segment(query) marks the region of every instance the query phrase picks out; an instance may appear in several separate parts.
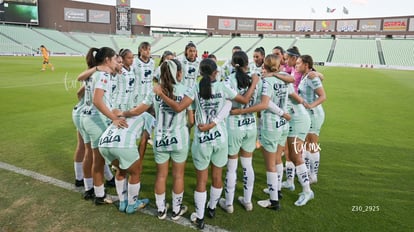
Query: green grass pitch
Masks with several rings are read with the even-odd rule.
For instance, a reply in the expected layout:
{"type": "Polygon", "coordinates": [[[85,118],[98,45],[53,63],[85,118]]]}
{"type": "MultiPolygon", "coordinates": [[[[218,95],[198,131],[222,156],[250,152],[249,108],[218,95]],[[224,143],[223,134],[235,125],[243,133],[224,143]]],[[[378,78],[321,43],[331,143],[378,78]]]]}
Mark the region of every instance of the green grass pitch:
{"type": "MultiPolygon", "coordinates": [[[[316,198],[303,207],[297,207],[293,204],[301,190],[298,182],[296,192],[283,191],[282,210],[277,212],[261,208],[255,202],[267,197],[262,191],[266,182],[264,163],[260,151],[256,150],[254,157],[254,166],[256,177],[253,199],[255,209],[248,213],[236,201],[234,214],[228,214],[218,208],[216,219],[206,219],[206,223],[234,231],[414,231],[412,216],[414,205],[414,180],[413,176],[414,164],[414,71],[404,71],[358,68],[317,67],[325,75],[324,86],[327,93],[327,100],[324,104],[326,119],[320,136],[321,162],[318,183],[312,186],[316,198]]],[[[79,84],[75,80],[76,76],[87,67],[83,57],[51,57],[51,61],[55,66],[55,71],[40,72],[42,57],[0,57],[0,126],[0,161],[56,178],[70,183],[74,182],[73,157],[76,140],[75,129],[71,119],[71,111],[77,100],[75,94],[79,84]]],[[[139,213],[131,216],[119,213],[114,206],[95,206],[89,201],[84,201],[79,194],[34,180],[30,178],[0,169],[0,231],[192,231],[193,229],[165,221],[158,220],[155,216],[139,213]]],[[[151,198],[151,207],[155,207],[153,189],[156,170],[151,146],[149,146],[145,158],[140,197],[151,198]]],[[[184,203],[189,206],[189,212],[194,211],[195,172],[190,155],[186,168],[184,203]]],[[[239,171],[236,197],[242,194],[241,175],[239,171]]],[[[171,201],[171,179],[167,187],[167,201],[171,201]]],[[[110,189],[111,194],[115,194],[115,189],[110,189]]],[[[184,215],[189,218],[190,212],[184,215]]]]}

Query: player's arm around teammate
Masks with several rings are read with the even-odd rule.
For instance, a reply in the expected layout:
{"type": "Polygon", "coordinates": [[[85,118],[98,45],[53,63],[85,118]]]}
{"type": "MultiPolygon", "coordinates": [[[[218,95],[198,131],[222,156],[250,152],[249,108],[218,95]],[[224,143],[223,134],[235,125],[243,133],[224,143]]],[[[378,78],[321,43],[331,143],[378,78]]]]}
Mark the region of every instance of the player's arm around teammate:
{"type": "MultiPolygon", "coordinates": [[[[200,229],[204,227],[204,209],[207,197],[206,187],[208,178],[208,167],[211,161],[212,177],[212,185],[210,193],[210,202],[207,207],[209,216],[214,218],[216,206],[221,194],[222,188],[222,167],[226,164],[227,158],[227,131],[223,122],[207,132],[202,132],[196,127],[192,148],[194,162],[197,174],[197,183],[194,197],[196,205],[196,213],[192,214],[191,218],[197,225],[200,229]]],[[[216,82],[217,67],[216,63],[210,59],[204,59],[200,65],[200,69],[203,76],[199,84],[195,85],[187,91],[182,101],[178,103],[167,97],[160,87],[155,87],[154,92],[162,98],[174,111],[179,112],[186,108],[194,101],[196,112],[196,124],[205,124],[209,122],[214,118],[225,103],[227,99],[233,99],[237,101],[244,101],[243,96],[239,95],[234,89],[230,89],[221,82],[216,82]]],[[[246,95],[250,98],[254,90],[254,86],[247,91],[246,95]]],[[[258,78],[254,77],[252,86],[256,85],[258,78]]]]}
{"type": "Polygon", "coordinates": [[[317,176],[319,167],[320,157],[319,134],[325,118],[325,113],[321,104],[326,100],[326,94],[319,75],[309,75],[313,73],[313,60],[311,56],[307,55],[303,55],[298,58],[296,65],[297,70],[303,74],[303,78],[299,85],[299,94],[305,99],[304,107],[307,109],[311,119],[311,127],[306,138],[306,144],[305,155],[303,155],[309,159],[310,182],[313,183],[317,182],[317,176]]]}

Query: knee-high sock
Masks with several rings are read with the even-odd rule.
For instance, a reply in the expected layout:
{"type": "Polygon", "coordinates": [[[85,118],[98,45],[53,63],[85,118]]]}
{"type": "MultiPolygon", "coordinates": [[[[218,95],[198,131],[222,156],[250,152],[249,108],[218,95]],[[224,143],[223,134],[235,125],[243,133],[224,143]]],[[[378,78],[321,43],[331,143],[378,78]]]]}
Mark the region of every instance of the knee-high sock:
{"type": "Polygon", "coordinates": [[[252,158],[250,157],[248,158],[242,157],[240,158],[243,171],[243,178],[244,198],[244,202],[249,203],[251,202],[252,195],[253,191],[254,185],[255,176],[252,164],[252,158]]]}
{"type": "Polygon", "coordinates": [[[235,191],[237,178],[237,173],[238,159],[228,159],[227,168],[226,178],[225,183],[225,191],[226,205],[233,205],[235,191]]]}

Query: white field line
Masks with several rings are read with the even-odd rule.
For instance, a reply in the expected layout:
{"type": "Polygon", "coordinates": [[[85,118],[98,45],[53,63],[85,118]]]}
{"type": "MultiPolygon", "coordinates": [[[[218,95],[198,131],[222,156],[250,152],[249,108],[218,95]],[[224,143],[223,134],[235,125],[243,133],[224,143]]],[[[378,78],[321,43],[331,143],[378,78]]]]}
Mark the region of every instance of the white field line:
{"type": "MultiPolygon", "coordinates": [[[[27,176],[40,181],[46,183],[57,186],[61,188],[75,192],[82,193],[83,189],[75,186],[74,184],[68,183],[49,176],[43,175],[39,173],[24,169],[5,163],[0,161],[0,169],[8,170],[8,171],[27,176]]],[[[188,218],[181,217],[179,220],[175,221],[168,217],[164,219],[186,227],[196,228],[188,218]]],[[[217,226],[208,225],[206,224],[204,229],[202,231],[226,232],[228,231],[217,226]]],[[[157,214],[157,210],[148,206],[145,208],[138,211],[153,216],[157,214]]]]}

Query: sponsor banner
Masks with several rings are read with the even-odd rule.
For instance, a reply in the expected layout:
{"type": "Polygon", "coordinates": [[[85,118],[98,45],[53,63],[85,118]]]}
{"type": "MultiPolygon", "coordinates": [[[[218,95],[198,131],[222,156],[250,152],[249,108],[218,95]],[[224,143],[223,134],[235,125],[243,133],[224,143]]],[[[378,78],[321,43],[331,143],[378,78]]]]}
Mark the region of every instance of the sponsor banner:
{"type": "Polygon", "coordinates": [[[414,31],[414,18],[410,18],[409,23],[410,21],[409,25],[410,25],[408,30],[410,31],[414,31]]]}
{"type": "Polygon", "coordinates": [[[130,0],[117,0],[116,2],[116,6],[119,7],[130,7],[130,0]]]}
{"type": "Polygon", "coordinates": [[[396,19],[384,19],[383,26],[383,31],[407,31],[407,18],[400,18],[396,19]]]}
{"type": "Polygon", "coordinates": [[[108,11],[93,10],[89,10],[88,12],[88,16],[89,22],[99,23],[103,23],[108,24],[110,23],[110,12],[108,11]]]}
{"type": "Polygon", "coordinates": [[[87,13],[86,9],[68,8],[64,8],[64,20],[67,21],[71,21],[86,22],[87,20],[87,13]]]}
{"type": "Polygon", "coordinates": [[[150,18],[150,14],[144,14],[136,13],[132,13],[132,25],[142,25],[140,26],[146,25],[150,25],[151,23],[150,18]]]}
{"type": "Polygon", "coordinates": [[[276,26],[275,30],[278,31],[293,31],[294,29],[294,21],[292,20],[276,20],[276,26]]]}
{"type": "Polygon", "coordinates": [[[359,30],[362,31],[380,31],[381,29],[381,20],[379,19],[375,20],[360,20],[359,26],[359,30]]]}
{"type": "Polygon", "coordinates": [[[333,20],[317,20],[316,23],[316,31],[334,31],[335,29],[335,21],[333,20]]]}
{"type": "Polygon", "coordinates": [[[237,21],[237,29],[241,31],[254,31],[255,29],[255,21],[253,20],[244,20],[240,19],[238,20],[237,21]]]}
{"type": "Polygon", "coordinates": [[[336,30],[342,32],[351,32],[357,30],[357,20],[338,20],[337,23],[336,30]]]}
{"type": "Polygon", "coordinates": [[[274,29],[274,20],[257,20],[256,23],[256,31],[273,31],[274,29]]]}
{"type": "Polygon", "coordinates": [[[131,10],[130,8],[118,7],[120,8],[116,8],[116,34],[121,34],[130,35],[131,33],[131,10]]]}
{"type": "Polygon", "coordinates": [[[295,31],[300,31],[305,32],[310,31],[314,31],[314,21],[308,20],[297,20],[295,26],[295,31]]]}
{"type": "Polygon", "coordinates": [[[236,20],[234,19],[219,19],[218,25],[218,29],[221,30],[236,30],[236,20]]]}

